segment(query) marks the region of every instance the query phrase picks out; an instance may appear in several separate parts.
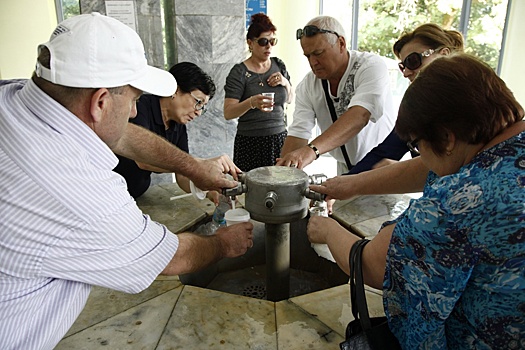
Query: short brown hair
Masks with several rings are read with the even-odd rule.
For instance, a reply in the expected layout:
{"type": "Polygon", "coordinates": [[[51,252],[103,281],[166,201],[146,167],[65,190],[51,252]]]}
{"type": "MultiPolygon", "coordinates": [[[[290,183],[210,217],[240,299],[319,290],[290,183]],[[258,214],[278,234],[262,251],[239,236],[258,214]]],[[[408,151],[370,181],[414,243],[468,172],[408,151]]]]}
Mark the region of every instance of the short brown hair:
{"type": "Polygon", "coordinates": [[[435,24],[431,23],[427,23],[419,26],[411,32],[404,32],[394,44],[393,49],[394,54],[399,58],[400,50],[409,42],[416,40],[432,49],[445,48],[449,48],[451,52],[463,51],[464,45],[463,35],[459,32],[454,30],[446,30],[435,24]]]}
{"type": "Polygon", "coordinates": [[[445,153],[447,130],[455,134],[456,138],[470,144],[486,144],[506,127],[523,119],[524,111],[502,79],[498,77],[491,67],[473,56],[463,53],[458,53],[447,56],[441,56],[432,61],[428,66],[424,67],[406,91],[400,105],[398,117],[396,124],[396,131],[400,137],[405,140],[419,138],[429,142],[434,153],[441,155],[445,153]]]}

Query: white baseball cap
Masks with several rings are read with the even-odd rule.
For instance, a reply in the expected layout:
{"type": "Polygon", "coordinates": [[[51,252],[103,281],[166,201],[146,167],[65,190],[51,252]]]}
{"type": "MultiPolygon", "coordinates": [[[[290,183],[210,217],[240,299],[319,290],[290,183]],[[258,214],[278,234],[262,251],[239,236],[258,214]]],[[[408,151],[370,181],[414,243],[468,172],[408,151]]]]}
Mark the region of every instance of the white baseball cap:
{"type": "Polygon", "coordinates": [[[94,13],[75,16],[60,23],[53,32],[48,42],[40,45],[39,50],[44,46],[48,48],[51,55],[50,70],[37,62],[35,71],[38,76],[55,84],[71,87],[86,88],[110,88],[129,85],[145,92],[159,96],[170,96],[175,93],[177,86],[175,79],[169,72],[148,65],[143,44],[138,34],[132,29],[118,20],[94,12],[94,13]]]}

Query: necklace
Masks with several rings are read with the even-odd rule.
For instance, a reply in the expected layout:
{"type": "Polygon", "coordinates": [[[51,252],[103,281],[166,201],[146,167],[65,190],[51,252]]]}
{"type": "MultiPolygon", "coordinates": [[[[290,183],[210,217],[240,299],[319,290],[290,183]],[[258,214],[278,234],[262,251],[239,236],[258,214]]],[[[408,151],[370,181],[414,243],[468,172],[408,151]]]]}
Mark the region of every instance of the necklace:
{"type": "Polygon", "coordinates": [[[267,70],[265,66],[269,65],[266,63],[259,64],[255,64],[255,60],[252,55],[248,61],[250,61],[250,65],[251,65],[253,69],[251,70],[256,74],[257,74],[259,81],[258,85],[262,87],[264,87],[264,83],[260,73],[258,73],[257,70],[265,69],[267,70]]]}
{"type": "Polygon", "coordinates": [[[259,81],[260,81],[258,85],[262,87],[264,86],[264,84],[260,75],[260,74],[257,73],[257,75],[259,79],[259,81]]]}

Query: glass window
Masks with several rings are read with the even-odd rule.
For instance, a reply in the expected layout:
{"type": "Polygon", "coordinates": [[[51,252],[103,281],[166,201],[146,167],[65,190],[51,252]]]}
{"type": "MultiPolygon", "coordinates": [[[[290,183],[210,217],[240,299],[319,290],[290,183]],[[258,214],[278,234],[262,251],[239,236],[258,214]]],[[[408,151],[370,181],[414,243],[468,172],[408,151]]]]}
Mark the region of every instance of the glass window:
{"type": "Polygon", "coordinates": [[[57,12],[57,21],[60,22],[70,17],[81,14],[80,13],[80,1],[78,0],[55,0],[57,12]]]}
{"type": "Polygon", "coordinates": [[[487,0],[485,1],[473,1],[471,6],[465,45],[466,51],[476,56],[487,63],[497,71],[500,71],[498,66],[500,53],[503,40],[503,33],[506,19],[508,0],[487,0]]]}
{"type": "Polygon", "coordinates": [[[467,52],[475,55],[489,64],[496,70],[500,54],[508,4],[508,0],[493,0],[475,1],[453,0],[413,0],[397,1],[375,0],[333,0],[322,2],[322,13],[337,18],[345,27],[347,38],[351,38],[352,31],[356,26],[352,21],[352,6],[358,3],[359,9],[357,18],[357,43],[348,43],[354,49],[376,53],[382,56],[395,59],[392,50],[392,45],[404,30],[411,30],[421,24],[431,22],[439,25],[446,29],[453,29],[461,31],[465,38],[465,47],[467,52]],[[469,17],[464,19],[466,25],[462,23],[462,14],[469,17]]]}

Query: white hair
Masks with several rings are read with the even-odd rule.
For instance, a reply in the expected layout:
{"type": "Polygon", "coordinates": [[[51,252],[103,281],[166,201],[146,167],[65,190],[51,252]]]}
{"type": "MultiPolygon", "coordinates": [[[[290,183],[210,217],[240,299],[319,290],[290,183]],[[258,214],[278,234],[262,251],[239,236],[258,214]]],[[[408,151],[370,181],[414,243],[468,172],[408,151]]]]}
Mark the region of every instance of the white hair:
{"type": "MultiPolygon", "coordinates": [[[[333,31],[337,33],[341,37],[345,38],[346,42],[346,37],[344,29],[340,22],[334,18],[329,16],[319,16],[310,20],[306,25],[315,25],[320,29],[324,29],[333,31]]],[[[332,46],[336,43],[338,38],[333,35],[327,35],[327,40],[332,46]]]]}

